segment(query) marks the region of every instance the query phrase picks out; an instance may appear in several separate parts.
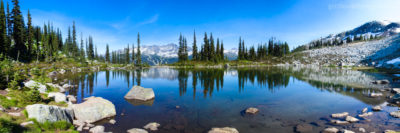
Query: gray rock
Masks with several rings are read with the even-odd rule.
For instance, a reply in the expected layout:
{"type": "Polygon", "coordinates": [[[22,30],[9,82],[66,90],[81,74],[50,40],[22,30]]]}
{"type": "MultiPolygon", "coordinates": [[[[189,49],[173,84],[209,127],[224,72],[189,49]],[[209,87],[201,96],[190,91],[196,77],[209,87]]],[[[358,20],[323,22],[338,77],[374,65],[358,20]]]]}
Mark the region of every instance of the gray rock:
{"type": "Polygon", "coordinates": [[[368,108],[364,108],[362,111],[362,113],[366,113],[368,110],[368,108]]]}
{"type": "Polygon", "coordinates": [[[339,125],[349,124],[349,122],[347,121],[335,120],[331,120],[331,123],[339,125]]]}
{"type": "Polygon", "coordinates": [[[207,132],[210,133],[238,133],[240,132],[236,129],[231,127],[223,127],[221,128],[213,128],[209,131],[207,132]]]}
{"type": "Polygon", "coordinates": [[[50,92],[48,95],[49,98],[54,98],[54,99],[56,103],[63,102],[67,102],[67,98],[65,94],[58,92],[50,92]]]}
{"type": "Polygon", "coordinates": [[[247,113],[245,114],[255,114],[259,112],[260,111],[256,108],[252,107],[248,108],[247,108],[245,112],[247,113]]]}
{"type": "Polygon", "coordinates": [[[75,117],[77,120],[86,122],[91,123],[101,120],[105,118],[111,117],[116,115],[116,112],[114,104],[107,100],[100,97],[90,97],[84,102],[79,104],[75,104],[71,105],[75,115],[75,117]]]}
{"type": "Polygon", "coordinates": [[[381,111],[382,109],[382,107],[380,106],[375,106],[371,109],[374,111],[381,111]]]}
{"type": "Polygon", "coordinates": [[[336,133],[340,131],[336,128],[334,127],[333,127],[329,128],[327,128],[322,131],[322,133],[336,133]]]}
{"type": "Polygon", "coordinates": [[[400,118],[400,111],[395,111],[390,113],[391,116],[396,118],[400,118]]]}
{"type": "Polygon", "coordinates": [[[126,99],[133,99],[145,101],[154,99],[155,97],[155,95],[153,89],[149,88],[144,88],[140,86],[136,86],[132,87],[130,91],[123,97],[126,99]]]}
{"type": "Polygon", "coordinates": [[[72,103],[76,103],[77,101],[76,97],[72,95],[68,95],[67,98],[68,101],[72,103]]]}
{"type": "Polygon", "coordinates": [[[25,127],[28,125],[34,124],[34,122],[32,121],[27,121],[29,122],[24,122],[20,124],[20,126],[25,127]]]}
{"type": "Polygon", "coordinates": [[[113,119],[112,119],[108,122],[111,124],[115,124],[117,122],[113,119]]]}
{"type": "Polygon", "coordinates": [[[366,113],[360,114],[357,116],[361,117],[365,117],[373,115],[373,113],[371,112],[366,113]]]}
{"type": "Polygon", "coordinates": [[[356,118],[351,116],[346,116],[346,119],[345,120],[352,123],[357,122],[360,120],[356,118]]]}
{"type": "Polygon", "coordinates": [[[383,94],[379,92],[380,93],[375,93],[373,92],[369,94],[369,98],[370,97],[374,98],[383,96],[383,94]]]}
{"type": "Polygon", "coordinates": [[[51,77],[56,77],[58,73],[55,71],[48,73],[48,75],[46,76],[51,77]]]}
{"type": "Polygon", "coordinates": [[[60,91],[58,92],[65,92],[65,89],[59,85],[58,84],[48,83],[47,83],[45,84],[51,87],[56,88],[60,91]]]}
{"type": "Polygon", "coordinates": [[[339,113],[331,114],[331,117],[334,118],[343,118],[349,115],[349,113],[347,112],[342,112],[344,113],[339,113]]]}
{"type": "Polygon", "coordinates": [[[138,128],[134,128],[127,130],[127,133],[148,133],[146,130],[138,128]]]}
{"type": "Polygon", "coordinates": [[[344,129],[342,132],[343,133],[354,133],[356,132],[352,132],[354,131],[344,129]]]}
{"type": "Polygon", "coordinates": [[[104,133],[105,127],[103,126],[100,125],[96,126],[90,129],[89,132],[92,133],[104,133]]]}
{"type": "Polygon", "coordinates": [[[153,131],[157,131],[159,126],[160,126],[160,124],[155,122],[150,122],[152,123],[148,123],[148,124],[144,126],[144,129],[147,129],[153,131]]]}
{"type": "Polygon", "coordinates": [[[72,122],[74,117],[74,113],[72,109],[68,108],[61,107],[49,105],[37,104],[33,104],[35,105],[28,105],[26,108],[29,118],[35,118],[38,122],[43,123],[47,121],[51,122],[62,121],[66,121],[70,123],[72,122]]]}
{"type": "Polygon", "coordinates": [[[392,93],[396,94],[400,93],[400,88],[392,88],[391,91],[392,93]]]}
{"type": "Polygon", "coordinates": [[[363,128],[359,128],[359,132],[365,133],[367,131],[363,128]]]}
{"type": "Polygon", "coordinates": [[[66,84],[65,83],[62,87],[66,89],[70,89],[74,87],[73,85],[66,84]]]}
{"type": "Polygon", "coordinates": [[[40,93],[46,93],[47,89],[48,88],[44,85],[38,82],[36,82],[32,80],[29,81],[24,83],[24,86],[29,88],[32,89],[37,88],[40,93]]]}

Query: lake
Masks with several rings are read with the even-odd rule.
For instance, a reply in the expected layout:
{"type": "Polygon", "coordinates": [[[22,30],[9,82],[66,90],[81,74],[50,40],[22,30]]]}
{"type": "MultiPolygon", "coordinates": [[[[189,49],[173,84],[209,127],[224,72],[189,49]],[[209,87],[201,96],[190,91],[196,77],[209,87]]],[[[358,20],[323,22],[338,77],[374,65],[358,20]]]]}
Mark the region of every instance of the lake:
{"type": "Polygon", "coordinates": [[[331,68],[270,67],[260,68],[214,69],[177,69],[160,67],[128,71],[124,70],[114,70],[85,73],[67,74],[59,79],[68,79],[70,83],[80,86],[65,93],[77,96],[79,104],[84,98],[92,96],[102,97],[112,102],[116,107],[117,115],[113,118],[117,121],[114,125],[106,122],[98,122],[105,125],[106,131],[123,132],[132,128],[141,128],[149,122],[157,122],[161,124],[158,132],[172,133],[185,132],[205,133],[213,127],[234,127],[243,133],[278,132],[295,132],[297,124],[311,125],[313,132],[319,132],[328,127],[334,127],[356,131],[361,127],[370,132],[381,132],[387,129],[400,130],[400,120],[389,116],[390,112],[398,110],[398,107],[387,106],[386,97],[390,93],[384,92],[384,97],[374,98],[367,97],[371,92],[381,92],[382,88],[399,87],[398,83],[386,85],[376,85],[371,82],[377,79],[392,79],[396,75],[388,74],[363,72],[345,69],[331,68]],[[361,122],[343,125],[335,125],[330,123],[330,114],[335,113],[348,112],[353,116],[360,114],[362,109],[366,107],[371,111],[371,106],[382,105],[384,109],[367,118],[359,118],[361,122]],[[147,102],[129,101],[124,99],[125,94],[136,84],[146,88],[153,88],[155,95],[155,99],[147,102]],[[259,109],[258,113],[254,115],[245,114],[244,110],[249,107],[255,107],[259,109]]]}

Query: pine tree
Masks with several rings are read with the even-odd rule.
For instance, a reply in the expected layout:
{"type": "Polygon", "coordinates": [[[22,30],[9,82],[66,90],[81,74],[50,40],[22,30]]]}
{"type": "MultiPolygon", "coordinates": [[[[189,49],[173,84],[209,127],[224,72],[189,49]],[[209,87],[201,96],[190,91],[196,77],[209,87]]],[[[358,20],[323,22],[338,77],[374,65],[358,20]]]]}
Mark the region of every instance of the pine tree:
{"type": "Polygon", "coordinates": [[[82,63],[84,60],[85,62],[85,52],[84,45],[83,36],[81,32],[81,37],[80,50],[80,55],[82,63]]]}
{"type": "Polygon", "coordinates": [[[141,65],[141,59],[140,44],[140,35],[138,32],[137,39],[137,54],[136,52],[137,56],[136,58],[137,60],[137,65],[141,65]]]}
{"type": "Polygon", "coordinates": [[[125,58],[125,63],[128,64],[130,63],[129,48],[129,44],[128,44],[126,49],[125,58]]]}
{"type": "Polygon", "coordinates": [[[224,59],[224,45],[222,40],[221,39],[221,44],[220,53],[220,57],[223,61],[224,59]]]}
{"type": "Polygon", "coordinates": [[[5,50],[8,51],[9,54],[11,47],[12,34],[13,26],[12,28],[11,14],[9,8],[10,10],[9,5],[9,4],[7,1],[7,8],[6,21],[7,25],[6,23],[7,27],[7,43],[5,47],[5,50]]]}
{"type": "Polygon", "coordinates": [[[89,41],[88,52],[88,56],[90,60],[93,60],[94,58],[94,53],[93,40],[91,36],[89,36],[89,41]]]}
{"type": "Polygon", "coordinates": [[[78,49],[77,45],[76,32],[75,21],[73,21],[72,32],[72,47],[73,57],[76,57],[78,54],[78,49]]]}
{"type": "Polygon", "coordinates": [[[220,50],[220,45],[219,38],[217,38],[217,46],[216,50],[215,55],[216,60],[219,61],[220,59],[220,54],[219,56],[220,50]]]}
{"type": "Polygon", "coordinates": [[[4,4],[3,0],[1,0],[0,13],[0,54],[7,55],[8,51],[7,46],[8,45],[7,40],[7,34],[6,17],[4,8],[4,4]]]}
{"type": "Polygon", "coordinates": [[[178,50],[178,60],[179,62],[183,61],[183,38],[182,34],[180,34],[179,39],[178,45],[179,43],[178,50]]]}
{"type": "Polygon", "coordinates": [[[241,37],[239,37],[238,51],[238,60],[242,60],[243,54],[242,44],[241,37]]]}
{"type": "Polygon", "coordinates": [[[135,50],[134,43],[132,43],[132,57],[131,55],[132,59],[132,64],[135,65],[135,50]]]}
{"type": "Polygon", "coordinates": [[[196,60],[194,61],[198,60],[198,55],[197,51],[198,53],[196,42],[196,35],[194,31],[193,44],[193,48],[192,52],[193,50],[192,55],[192,60],[196,60]]]}
{"type": "Polygon", "coordinates": [[[209,57],[208,59],[209,55],[208,56],[209,52],[209,41],[207,37],[207,33],[205,31],[204,40],[203,38],[204,44],[202,52],[202,57],[203,55],[202,60],[204,61],[208,61],[209,57]]]}
{"type": "Polygon", "coordinates": [[[208,55],[208,59],[215,62],[216,61],[215,58],[215,50],[214,39],[212,35],[212,32],[210,35],[210,46],[208,55]]]}
{"type": "MultiPolygon", "coordinates": [[[[31,15],[29,9],[28,11],[28,15],[27,13],[28,19],[28,25],[27,23],[28,27],[27,32],[28,36],[27,34],[28,52],[31,54],[35,54],[32,52],[34,52],[33,48],[32,44],[33,46],[33,40],[34,36],[33,33],[32,20],[31,15]]],[[[3,11],[3,9],[0,9],[1,10],[3,11]]]]}
{"type": "Polygon", "coordinates": [[[105,55],[105,59],[107,63],[110,63],[110,59],[109,46],[110,45],[106,44],[106,50],[105,55]]]}
{"type": "Polygon", "coordinates": [[[14,53],[14,57],[18,62],[20,58],[21,60],[22,61],[28,61],[27,49],[25,44],[24,41],[24,24],[23,17],[20,10],[19,1],[17,0],[12,0],[12,1],[14,5],[12,10],[13,34],[13,38],[15,43],[13,53],[14,53]]]}

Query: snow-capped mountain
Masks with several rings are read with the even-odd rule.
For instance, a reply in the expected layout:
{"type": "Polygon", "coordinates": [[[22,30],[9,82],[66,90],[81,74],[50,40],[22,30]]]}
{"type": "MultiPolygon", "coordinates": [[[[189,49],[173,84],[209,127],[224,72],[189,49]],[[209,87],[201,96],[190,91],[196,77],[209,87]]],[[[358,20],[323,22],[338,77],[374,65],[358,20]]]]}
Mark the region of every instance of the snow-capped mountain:
{"type": "MultiPolygon", "coordinates": [[[[173,63],[177,61],[178,61],[178,57],[177,53],[179,48],[177,44],[171,43],[170,44],[162,45],[145,45],[141,47],[142,59],[143,62],[147,62],[151,65],[156,65],[173,63]]],[[[236,59],[238,50],[234,48],[229,50],[224,50],[224,54],[231,60],[236,59]]],[[[192,47],[188,47],[188,53],[190,57],[188,58],[191,58],[192,52],[192,47]]],[[[137,49],[135,46],[135,51],[136,53],[137,49]]],[[[132,49],[130,49],[130,53],[132,53],[132,49]]]]}
{"type": "Polygon", "coordinates": [[[322,38],[315,40],[311,43],[304,45],[307,46],[315,45],[312,43],[316,41],[320,41],[323,43],[332,43],[336,40],[338,41],[342,40],[342,41],[346,42],[346,39],[354,39],[355,36],[359,37],[362,36],[362,37],[367,39],[371,37],[371,36],[376,37],[386,37],[394,35],[400,33],[400,23],[396,22],[393,22],[385,20],[386,21],[374,21],[368,22],[358,27],[351,30],[347,31],[337,34],[332,34],[322,38]]]}

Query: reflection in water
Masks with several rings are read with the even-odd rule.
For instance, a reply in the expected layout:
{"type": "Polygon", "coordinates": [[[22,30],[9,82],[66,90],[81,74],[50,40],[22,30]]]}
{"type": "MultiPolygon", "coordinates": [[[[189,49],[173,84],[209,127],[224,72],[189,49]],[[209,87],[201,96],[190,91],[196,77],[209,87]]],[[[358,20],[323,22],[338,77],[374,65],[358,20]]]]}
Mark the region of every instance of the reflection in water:
{"type": "Polygon", "coordinates": [[[243,91],[244,88],[244,84],[248,81],[253,84],[254,84],[256,80],[258,87],[267,87],[271,93],[275,91],[274,89],[278,89],[282,87],[286,87],[289,83],[290,78],[290,74],[282,69],[274,68],[265,68],[268,70],[260,69],[256,69],[252,68],[254,69],[239,69],[237,70],[238,74],[239,91],[243,91]]]}

